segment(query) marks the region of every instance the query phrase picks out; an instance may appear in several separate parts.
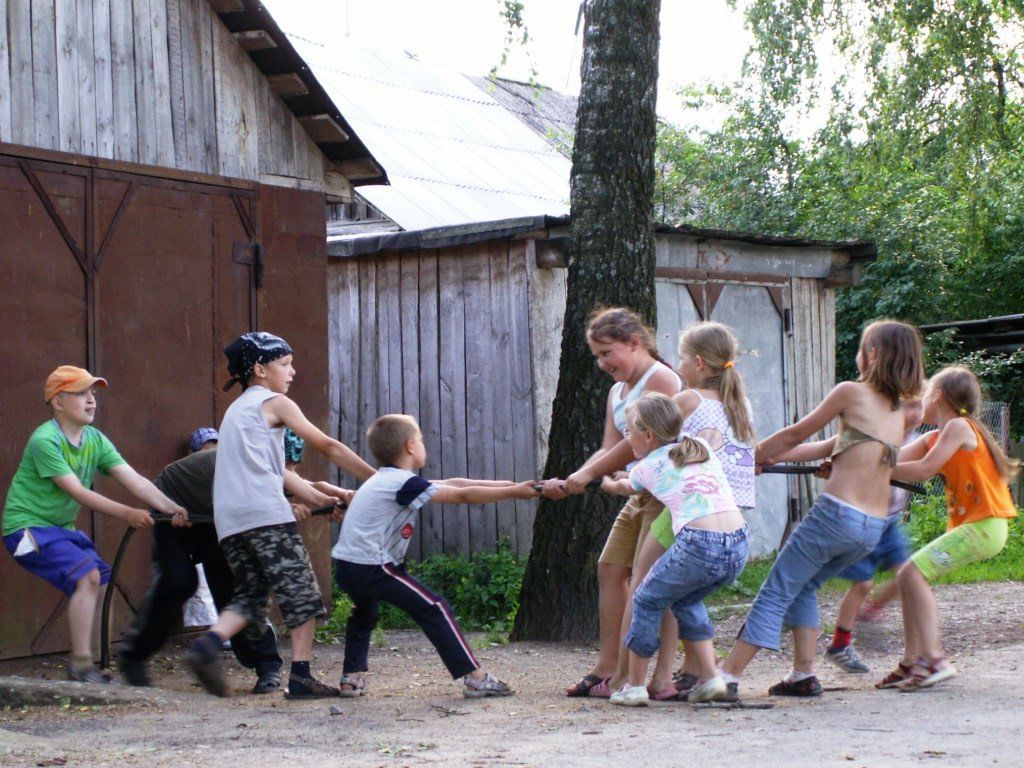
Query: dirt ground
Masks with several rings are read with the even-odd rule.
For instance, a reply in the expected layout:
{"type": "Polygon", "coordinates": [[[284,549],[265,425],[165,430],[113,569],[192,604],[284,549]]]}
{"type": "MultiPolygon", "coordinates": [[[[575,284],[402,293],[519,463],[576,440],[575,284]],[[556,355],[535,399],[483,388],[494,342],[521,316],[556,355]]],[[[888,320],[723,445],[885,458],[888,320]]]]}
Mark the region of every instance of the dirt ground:
{"type": "MultiPolygon", "coordinates": [[[[124,704],[104,707],[51,706],[5,709],[0,715],[0,764],[7,766],[173,766],[221,764],[235,766],[480,766],[687,765],[706,760],[725,765],[848,766],[950,765],[955,766],[1024,765],[1020,736],[1021,692],[1024,688],[1024,583],[999,583],[939,588],[938,592],[946,649],[961,676],[934,689],[912,694],[874,690],[872,683],[890,669],[899,651],[900,622],[895,608],[887,609],[878,623],[861,626],[857,644],[872,673],[852,676],[824,664],[817,670],[827,693],[816,700],[780,700],[767,697],[767,688],[788,670],[788,654],[761,653],[740,685],[745,704],[772,708],[701,708],[679,703],[653,705],[645,709],[621,709],[599,700],[565,698],[561,690],[584,672],[595,658],[595,649],[564,644],[519,643],[495,647],[474,636],[483,665],[511,683],[517,694],[506,699],[465,700],[420,634],[394,631],[372,651],[367,697],[297,703],[248,693],[254,677],[226,657],[236,694],[225,700],[202,694],[184,667],[179,643],[154,661],[155,705],[124,704]]],[[[64,658],[44,657],[0,662],[0,675],[61,679],[64,658]]],[[[342,646],[317,645],[313,667],[332,683],[341,675],[342,646]]],[[[743,609],[718,621],[720,636],[730,638],[742,619],[743,609]]],[[[824,599],[823,618],[834,617],[835,597],[824,599]]]]}

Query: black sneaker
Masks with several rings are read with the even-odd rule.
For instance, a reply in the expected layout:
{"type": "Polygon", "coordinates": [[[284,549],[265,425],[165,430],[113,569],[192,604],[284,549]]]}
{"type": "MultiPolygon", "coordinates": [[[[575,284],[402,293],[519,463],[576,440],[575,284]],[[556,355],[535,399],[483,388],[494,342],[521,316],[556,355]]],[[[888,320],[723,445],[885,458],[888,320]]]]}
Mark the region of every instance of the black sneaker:
{"type": "Polygon", "coordinates": [[[151,684],[146,662],[131,658],[122,653],[118,659],[118,666],[121,673],[130,685],[138,687],[149,687],[151,684]]]}
{"type": "Polygon", "coordinates": [[[278,670],[266,670],[258,673],[258,679],[252,690],[253,694],[268,694],[277,691],[280,687],[280,674],[278,670]]]}
{"type": "Polygon", "coordinates": [[[817,697],[822,695],[823,690],[816,676],[813,675],[797,682],[791,682],[784,680],[772,686],[769,690],[769,695],[778,696],[803,697],[817,697]]]}
{"type": "Polygon", "coordinates": [[[739,701],[738,682],[727,682],[727,688],[725,697],[720,700],[729,703],[735,703],[739,701]]]}
{"type": "Polygon", "coordinates": [[[285,699],[310,699],[339,697],[340,693],[338,689],[324,684],[312,677],[301,677],[292,673],[289,677],[288,686],[284,694],[285,699]]]}
{"type": "Polygon", "coordinates": [[[206,691],[216,696],[223,697],[228,695],[228,688],[226,679],[218,657],[220,651],[219,644],[214,644],[208,637],[203,636],[192,643],[185,656],[186,662],[195,674],[206,691]]]}

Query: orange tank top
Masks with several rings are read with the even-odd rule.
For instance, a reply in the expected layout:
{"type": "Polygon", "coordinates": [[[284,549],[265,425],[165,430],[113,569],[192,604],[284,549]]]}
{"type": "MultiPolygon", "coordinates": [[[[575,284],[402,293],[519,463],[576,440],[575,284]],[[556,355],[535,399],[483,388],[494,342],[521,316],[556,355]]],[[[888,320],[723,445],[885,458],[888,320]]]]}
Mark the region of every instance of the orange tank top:
{"type": "MultiPolygon", "coordinates": [[[[950,530],[966,523],[972,523],[991,518],[1015,518],[1017,514],[1007,483],[1001,478],[991,455],[978,429],[968,420],[977,442],[975,450],[958,449],[939,472],[944,476],[949,519],[946,530],[950,530]]],[[[940,430],[936,430],[927,436],[927,444],[930,450],[939,438],[940,430]]]]}

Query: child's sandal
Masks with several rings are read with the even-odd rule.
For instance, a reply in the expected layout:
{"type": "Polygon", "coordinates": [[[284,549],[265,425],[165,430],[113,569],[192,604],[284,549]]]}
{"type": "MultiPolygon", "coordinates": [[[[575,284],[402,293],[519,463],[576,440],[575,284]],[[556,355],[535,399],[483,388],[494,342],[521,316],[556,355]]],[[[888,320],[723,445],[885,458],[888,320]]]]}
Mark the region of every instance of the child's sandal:
{"type": "Polygon", "coordinates": [[[941,669],[936,666],[947,659],[944,657],[938,657],[926,662],[923,658],[915,665],[911,675],[903,682],[897,686],[900,692],[911,692],[930,687],[956,676],[958,671],[949,664],[941,669]]]}
{"type": "Polygon", "coordinates": [[[573,685],[565,689],[565,695],[568,697],[585,697],[589,696],[592,689],[604,681],[606,679],[594,674],[587,674],[573,685]]]}
{"type": "Polygon", "coordinates": [[[339,683],[339,695],[344,698],[355,698],[366,694],[365,679],[347,676],[342,676],[339,683]],[[347,689],[345,686],[349,686],[347,689]]]}

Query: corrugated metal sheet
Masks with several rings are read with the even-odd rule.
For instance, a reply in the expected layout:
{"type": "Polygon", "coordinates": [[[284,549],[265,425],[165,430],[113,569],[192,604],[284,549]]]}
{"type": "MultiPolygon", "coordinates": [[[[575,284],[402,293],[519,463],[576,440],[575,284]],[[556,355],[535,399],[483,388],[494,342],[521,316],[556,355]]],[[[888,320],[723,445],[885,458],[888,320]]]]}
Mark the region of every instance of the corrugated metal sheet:
{"type": "Polygon", "coordinates": [[[339,109],[388,172],[391,186],[360,187],[360,194],[406,230],[412,230],[538,215],[568,214],[570,162],[464,75],[418,61],[406,55],[372,51],[349,44],[323,45],[298,36],[288,36],[339,109]]]}

